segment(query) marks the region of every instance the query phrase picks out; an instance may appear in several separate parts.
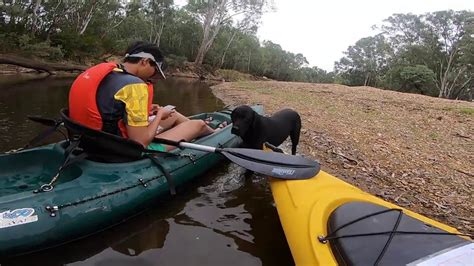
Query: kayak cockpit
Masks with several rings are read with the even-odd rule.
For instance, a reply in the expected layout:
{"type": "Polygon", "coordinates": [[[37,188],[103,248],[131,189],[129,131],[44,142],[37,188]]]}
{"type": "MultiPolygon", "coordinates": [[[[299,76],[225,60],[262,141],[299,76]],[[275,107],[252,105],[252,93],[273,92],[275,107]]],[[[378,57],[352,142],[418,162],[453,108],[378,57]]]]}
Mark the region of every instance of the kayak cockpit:
{"type": "Polygon", "coordinates": [[[403,213],[402,209],[393,209],[367,202],[355,202],[344,203],[336,209],[331,215],[328,222],[329,241],[336,259],[340,265],[404,265],[443,250],[471,242],[458,236],[437,228],[403,213]]]}
{"type": "MultiPolygon", "coordinates": [[[[54,175],[56,175],[61,164],[64,159],[64,154],[58,149],[36,149],[10,154],[0,156],[0,169],[3,169],[0,173],[0,197],[4,196],[38,189],[41,185],[49,183],[54,175]]],[[[72,165],[61,172],[61,177],[57,182],[58,184],[68,182],[77,178],[82,174],[82,170],[77,165],[72,165]]]]}

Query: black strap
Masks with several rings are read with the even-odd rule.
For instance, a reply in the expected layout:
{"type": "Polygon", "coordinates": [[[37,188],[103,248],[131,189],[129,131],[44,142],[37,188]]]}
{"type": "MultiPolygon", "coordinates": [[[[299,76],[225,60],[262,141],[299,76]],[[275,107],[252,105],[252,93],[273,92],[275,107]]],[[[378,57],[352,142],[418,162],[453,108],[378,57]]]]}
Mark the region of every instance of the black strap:
{"type": "Polygon", "coordinates": [[[65,159],[61,167],[62,168],[64,168],[76,162],[85,158],[87,154],[84,152],[81,153],[75,157],[70,156],[73,154],[73,153],[78,147],[80,143],[80,137],[75,137],[72,141],[71,139],[68,146],[65,150],[64,157],[65,159]]]}
{"type": "Polygon", "coordinates": [[[119,123],[119,120],[106,120],[102,118],[102,131],[115,135],[121,136],[121,135],[118,123],[119,123]]]}
{"type": "Polygon", "coordinates": [[[56,131],[61,124],[61,122],[57,122],[54,126],[49,127],[41,132],[35,137],[26,144],[23,148],[24,149],[30,148],[46,138],[56,131]]]}
{"type": "Polygon", "coordinates": [[[74,139],[70,141],[68,146],[65,150],[64,155],[64,160],[60,167],[59,167],[57,172],[56,174],[48,184],[44,184],[38,189],[33,191],[34,193],[43,192],[48,192],[52,190],[53,190],[54,186],[53,185],[60,176],[61,172],[66,168],[71,165],[77,162],[82,160],[87,157],[87,153],[83,152],[74,157],[72,157],[73,153],[78,147],[80,143],[80,137],[74,136],[74,139]]]}
{"type": "Polygon", "coordinates": [[[167,169],[163,167],[163,166],[157,159],[155,154],[146,154],[145,156],[149,158],[163,173],[167,181],[171,195],[175,195],[176,193],[176,191],[173,179],[172,179],[171,175],[167,169]]]}
{"type": "Polygon", "coordinates": [[[64,162],[62,166],[60,167],[59,172],[59,173],[67,167],[77,162],[81,161],[87,157],[88,155],[87,153],[83,152],[80,153],[80,154],[73,157],[69,156],[68,157],[64,162]]]}

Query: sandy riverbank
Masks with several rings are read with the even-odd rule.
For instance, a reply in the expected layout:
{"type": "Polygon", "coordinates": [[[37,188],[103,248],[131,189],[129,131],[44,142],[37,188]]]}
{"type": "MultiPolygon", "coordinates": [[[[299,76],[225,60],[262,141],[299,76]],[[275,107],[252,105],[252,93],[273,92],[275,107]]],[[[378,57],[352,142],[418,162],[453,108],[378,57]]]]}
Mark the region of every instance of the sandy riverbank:
{"type": "Polygon", "coordinates": [[[262,103],[269,114],[286,107],[293,108],[301,114],[303,123],[299,152],[306,154],[320,161],[324,170],[384,199],[446,223],[468,233],[474,233],[474,219],[472,211],[474,176],[474,103],[447,100],[412,94],[407,94],[366,87],[349,87],[341,85],[279,82],[268,81],[266,82],[244,82],[224,83],[213,87],[213,92],[227,104],[234,105],[262,103]]]}

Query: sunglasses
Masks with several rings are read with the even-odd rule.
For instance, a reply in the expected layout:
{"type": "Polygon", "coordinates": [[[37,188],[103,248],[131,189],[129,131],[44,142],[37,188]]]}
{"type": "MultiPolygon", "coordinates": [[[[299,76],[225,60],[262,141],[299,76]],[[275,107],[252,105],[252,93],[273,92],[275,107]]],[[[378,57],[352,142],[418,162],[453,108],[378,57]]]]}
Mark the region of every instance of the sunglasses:
{"type": "Polygon", "coordinates": [[[149,64],[155,68],[155,74],[154,74],[155,76],[158,72],[162,78],[163,76],[163,79],[166,79],[166,77],[162,70],[163,62],[157,62],[149,58],[148,61],[149,59],[149,64]]]}

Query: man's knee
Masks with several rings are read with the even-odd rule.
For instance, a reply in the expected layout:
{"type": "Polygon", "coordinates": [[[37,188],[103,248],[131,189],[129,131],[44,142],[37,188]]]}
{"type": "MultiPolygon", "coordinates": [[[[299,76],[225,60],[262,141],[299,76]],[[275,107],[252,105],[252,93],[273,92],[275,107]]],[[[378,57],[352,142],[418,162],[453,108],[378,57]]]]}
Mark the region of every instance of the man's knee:
{"type": "Polygon", "coordinates": [[[200,119],[196,120],[192,120],[190,121],[194,123],[196,127],[201,128],[203,128],[207,126],[204,120],[199,120],[200,119]]]}

